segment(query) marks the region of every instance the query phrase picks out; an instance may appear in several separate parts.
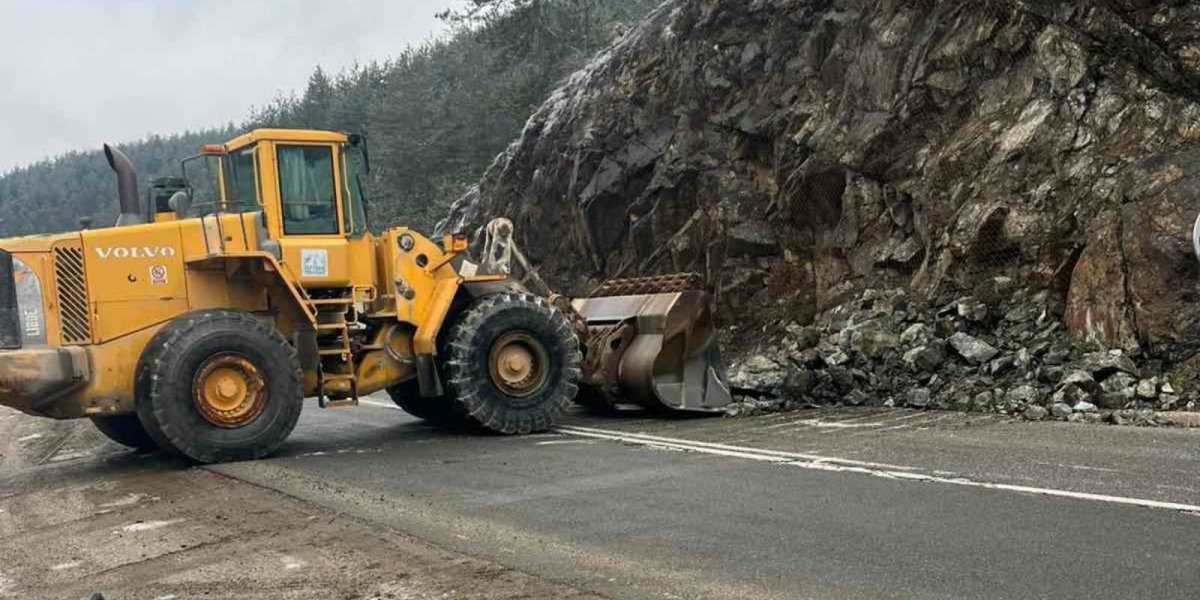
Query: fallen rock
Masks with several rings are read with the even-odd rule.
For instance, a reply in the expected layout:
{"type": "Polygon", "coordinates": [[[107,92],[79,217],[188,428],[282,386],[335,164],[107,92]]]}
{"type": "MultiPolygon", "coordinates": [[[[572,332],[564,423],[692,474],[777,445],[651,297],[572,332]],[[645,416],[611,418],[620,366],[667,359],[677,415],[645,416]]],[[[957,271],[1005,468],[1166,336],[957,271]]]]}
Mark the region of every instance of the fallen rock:
{"type": "Polygon", "coordinates": [[[1101,381],[1100,407],[1108,409],[1124,408],[1136,395],[1137,379],[1124,372],[1118,372],[1101,381]]]}
{"type": "Polygon", "coordinates": [[[1090,402],[1085,401],[1075,404],[1072,408],[1073,412],[1078,413],[1095,413],[1098,411],[1098,407],[1090,402]]]}
{"type": "Polygon", "coordinates": [[[794,323],[787,326],[786,330],[791,338],[797,345],[797,350],[801,351],[816,347],[822,337],[816,328],[809,326],[801,326],[794,323]]]}
{"type": "Polygon", "coordinates": [[[1045,419],[1048,414],[1048,410],[1038,405],[1034,405],[1027,408],[1021,415],[1027,420],[1034,421],[1039,421],[1045,419]]]}
{"type": "Polygon", "coordinates": [[[731,367],[730,371],[729,384],[733,389],[763,395],[779,395],[788,377],[788,371],[784,366],[764,355],[755,355],[731,367]]]}
{"type": "Polygon", "coordinates": [[[1175,427],[1190,428],[1200,428],[1200,413],[1194,412],[1169,411],[1157,413],[1157,418],[1162,424],[1175,427]]]}
{"type": "Polygon", "coordinates": [[[1008,391],[1005,396],[1006,400],[1018,404],[1029,404],[1037,402],[1039,396],[1037,388],[1027,384],[1018,386],[1008,391]]]}
{"type": "Polygon", "coordinates": [[[932,373],[941,365],[944,358],[944,350],[937,344],[932,344],[928,346],[919,346],[910,350],[904,354],[902,359],[911,371],[932,373]]]}
{"type": "Polygon", "coordinates": [[[1140,373],[1135,364],[1129,357],[1123,354],[1114,355],[1108,351],[1085,354],[1079,367],[1093,374],[1095,379],[1101,380],[1115,373],[1119,372],[1138,377],[1140,373]]]}
{"type": "Polygon", "coordinates": [[[1144,400],[1153,400],[1157,398],[1158,394],[1158,382],[1157,377],[1153,377],[1154,378],[1140,380],[1137,384],[1136,391],[1137,397],[1144,400]]]}
{"type": "Polygon", "coordinates": [[[985,342],[962,332],[957,332],[947,340],[950,344],[962,357],[971,362],[978,365],[987,362],[999,354],[999,350],[985,342]]]}
{"type": "Polygon", "coordinates": [[[910,390],[907,396],[907,402],[909,406],[919,408],[927,407],[930,403],[931,397],[931,391],[927,388],[922,387],[910,390]]]}
{"type": "Polygon", "coordinates": [[[1056,402],[1051,405],[1050,412],[1053,417],[1061,419],[1065,418],[1072,414],[1073,412],[1071,405],[1061,402],[1056,402]]]}
{"type": "Polygon", "coordinates": [[[933,336],[931,328],[924,323],[915,323],[907,328],[901,333],[900,338],[901,343],[906,344],[923,344],[930,340],[933,336]]]}
{"type": "Polygon", "coordinates": [[[899,345],[899,339],[894,335],[879,329],[864,329],[851,333],[850,344],[851,348],[869,359],[878,359],[899,345]]]}
{"type": "Polygon", "coordinates": [[[1060,380],[1060,389],[1070,386],[1076,386],[1090,395],[1098,393],[1100,388],[1096,381],[1089,372],[1081,370],[1073,370],[1060,380]]]}
{"type": "Polygon", "coordinates": [[[841,350],[838,350],[822,358],[826,364],[831,367],[838,367],[847,364],[850,360],[850,356],[841,350]]]}
{"type": "Polygon", "coordinates": [[[976,301],[972,298],[959,299],[957,306],[957,314],[961,317],[969,321],[976,322],[984,321],[987,317],[988,313],[988,306],[984,303],[976,301]]]}

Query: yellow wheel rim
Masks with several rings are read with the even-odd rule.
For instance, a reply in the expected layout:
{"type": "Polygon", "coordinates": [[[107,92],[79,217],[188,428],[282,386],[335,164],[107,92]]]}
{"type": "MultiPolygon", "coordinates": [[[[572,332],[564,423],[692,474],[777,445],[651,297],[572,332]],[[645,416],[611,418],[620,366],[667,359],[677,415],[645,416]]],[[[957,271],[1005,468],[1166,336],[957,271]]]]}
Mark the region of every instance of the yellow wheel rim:
{"type": "Polygon", "coordinates": [[[549,362],[548,353],[543,345],[530,335],[522,332],[513,332],[504,335],[494,343],[489,354],[489,372],[493,384],[506,394],[516,397],[526,397],[537,391],[544,383],[547,377],[549,362]]]}
{"type": "Polygon", "coordinates": [[[259,416],[265,407],[265,381],[257,367],[243,357],[232,354],[218,354],[206,360],[197,374],[193,387],[195,405],[201,417],[217,427],[233,429],[245,426],[259,416]]]}

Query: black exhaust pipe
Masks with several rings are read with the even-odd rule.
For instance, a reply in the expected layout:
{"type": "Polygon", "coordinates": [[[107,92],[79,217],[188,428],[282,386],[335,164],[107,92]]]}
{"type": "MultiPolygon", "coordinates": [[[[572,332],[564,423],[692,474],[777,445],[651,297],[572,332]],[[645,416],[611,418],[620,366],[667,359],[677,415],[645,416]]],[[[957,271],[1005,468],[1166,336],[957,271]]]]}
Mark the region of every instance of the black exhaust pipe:
{"type": "Polygon", "coordinates": [[[140,206],[136,172],[131,161],[123,152],[112,146],[105,144],[103,147],[107,161],[117,176],[120,213],[116,225],[118,227],[141,224],[145,223],[140,206]]]}

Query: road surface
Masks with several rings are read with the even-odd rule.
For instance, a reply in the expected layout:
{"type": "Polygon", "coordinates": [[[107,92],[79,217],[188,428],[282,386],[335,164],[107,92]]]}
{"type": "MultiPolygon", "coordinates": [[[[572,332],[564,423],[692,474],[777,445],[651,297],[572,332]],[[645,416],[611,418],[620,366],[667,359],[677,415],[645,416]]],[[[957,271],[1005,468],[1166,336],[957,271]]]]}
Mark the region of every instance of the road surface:
{"type": "MultiPolygon", "coordinates": [[[[1198,598],[1200,587],[1200,431],[1018,422],[994,416],[874,409],[826,409],[744,419],[649,419],[637,414],[618,419],[574,415],[560,432],[523,437],[451,434],[431,428],[375,397],[356,410],[307,410],[296,433],[279,455],[266,460],[189,470],[169,461],[158,461],[145,477],[178,477],[183,470],[271,494],[345,518],[374,531],[391,532],[457,558],[531,579],[519,583],[528,597],[691,598],[1198,598]]],[[[68,453],[67,464],[101,473],[128,460],[128,454],[107,445],[68,453]]],[[[475,593],[488,598],[488,581],[476,578],[443,594],[475,593]]],[[[514,592],[511,583],[493,590],[497,597],[514,592]]]]}

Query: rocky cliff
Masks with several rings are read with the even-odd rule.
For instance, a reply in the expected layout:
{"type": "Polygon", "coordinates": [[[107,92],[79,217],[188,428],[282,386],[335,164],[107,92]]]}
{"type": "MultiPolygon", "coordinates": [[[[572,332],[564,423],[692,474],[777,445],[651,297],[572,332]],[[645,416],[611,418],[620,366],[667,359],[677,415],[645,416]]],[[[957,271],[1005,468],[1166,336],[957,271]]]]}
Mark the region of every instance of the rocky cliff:
{"type": "Polygon", "coordinates": [[[1011,411],[1097,403],[1120,407],[1174,407],[1192,386],[1200,343],[1199,265],[1191,251],[1190,228],[1200,208],[1200,4],[1187,0],[671,0],[552,94],[473,192],[456,204],[443,228],[476,231],[494,215],[513,218],[524,246],[552,283],[577,294],[602,278],[677,271],[699,271],[715,291],[730,346],[739,354],[738,380],[759,393],[812,399],[824,384],[833,400],[864,389],[871,400],[937,406],[967,399],[1011,411]]]}

